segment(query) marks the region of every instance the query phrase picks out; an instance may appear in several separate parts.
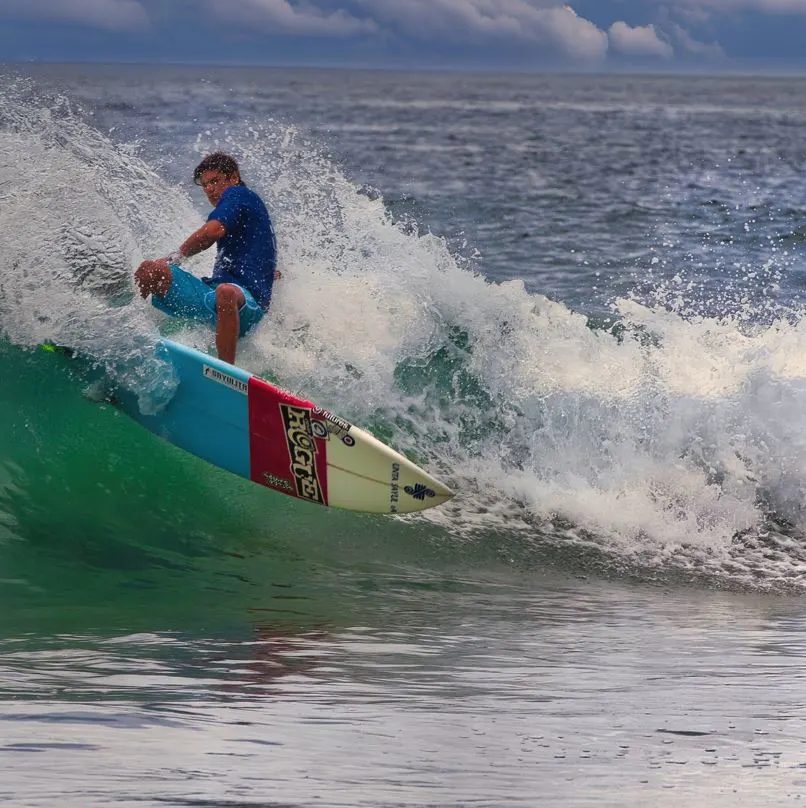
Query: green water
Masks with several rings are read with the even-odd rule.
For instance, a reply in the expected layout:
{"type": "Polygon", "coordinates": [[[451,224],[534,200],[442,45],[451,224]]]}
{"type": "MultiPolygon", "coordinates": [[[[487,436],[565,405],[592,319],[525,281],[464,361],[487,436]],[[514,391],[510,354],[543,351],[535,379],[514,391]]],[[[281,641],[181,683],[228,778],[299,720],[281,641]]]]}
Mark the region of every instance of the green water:
{"type": "Polygon", "coordinates": [[[389,575],[399,565],[425,568],[455,563],[443,533],[428,522],[362,515],[301,504],[223,472],[151,435],[108,404],[93,403],[82,395],[83,383],[58,356],[2,345],[0,357],[4,371],[0,447],[0,560],[3,621],[7,631],[31,628],[54,633],[81,630],[190,630],[244,620],[251,612],[271,613],[276,620],[303,625],[334,619],[349,621],[357,603],[344,594],[343,579],[360,589],[362,576],[389,575]]]}

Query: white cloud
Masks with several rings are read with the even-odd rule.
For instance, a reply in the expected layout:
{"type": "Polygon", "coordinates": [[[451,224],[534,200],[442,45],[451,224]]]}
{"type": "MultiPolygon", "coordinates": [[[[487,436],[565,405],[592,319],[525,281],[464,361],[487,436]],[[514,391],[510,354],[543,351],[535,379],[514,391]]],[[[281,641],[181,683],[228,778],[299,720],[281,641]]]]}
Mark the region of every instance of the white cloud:
{"type": "MultiPolygon", "coordinates": [[[[708,24],[714,18],[714,11],[697,6],[689,5],[683,5],[675,8],[675,16],[683,20],[687,23],[699,26],[708,24]]],[[[661,6],[659,12],[658,17],[664,21],[669,19],[670,15],[667,7],[661,6]]]]}
{"type": "Polygon", "coordinates": [[[0,0],[0,19],[23,20],[41,20],[76,23],[109,30],[135,30],[147,27],[149,20],[146,11],[138,0],[0,0]]]}
{"type": "Polygon", "coordinates": [[[608,41],[607,35],[591,22],[578,16],[570,6],[565,6],[561,9],[550,9],[546,11],[546,28],[555,38],[569,56],[585,59],[602,59],[607,55],[608,41]]]}
{"type": "Polygon", "coordinates": [[[751,11],[756,11],[764,13],[789,14],[801,14],[806,15],[806,0],[675,0],[670,5],[679,6],[682,11],[690,10],[695,13],[751,11]]]}
{"type": "Polygon", "coordinates": [[[719,60],[724,59],[726,55],[723,48],[717,42],[711,43],[705,43],[695,40],[690,33],[680,26],[674,23],[668,23],[668,30],[679,49],[691,55],[711,60],[719,60]]]}
{"type": "Polygon", "coordinates": [[[379,22],[400,32],[421,39],[443,39],[456,42],[486,40],[506,40],[546,45],[573,58],[585,60],[600,60],[607,54],[607,35],[591,22],[577,15],[571,7],[554,0],[353,0],[379,22]]]}
{"type": "Polygon", "coordinates": [[[377,25],[370,19],[357,18],[341,8],[330,11],[324,10],[313,3],[304,0],[293,5],[289,0],[206,0],[205,4],[209,12],[220,21],[241,25],[257,26],[267,32],[283,35],[322,36],[349,36],[357,34],[372,33],[377,30],[377,25]]]}
{"type": "Polygon", "coordinates": [[[673,58],[674,50],[669,43],[660,39],[653,25],[632,27],[622,21],[618,21],[611,26],[608,33],[610,43],[614,50],[629,56],[655,56],[667,59],[673,58]]]}

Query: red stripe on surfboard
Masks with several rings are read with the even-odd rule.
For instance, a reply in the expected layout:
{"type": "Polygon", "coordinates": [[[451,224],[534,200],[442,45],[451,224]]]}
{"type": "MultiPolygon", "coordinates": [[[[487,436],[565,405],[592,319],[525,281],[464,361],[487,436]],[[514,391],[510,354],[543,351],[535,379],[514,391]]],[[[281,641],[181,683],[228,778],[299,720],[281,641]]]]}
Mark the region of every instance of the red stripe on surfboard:
{"type": "Polygon", "coordinates": [[[327,480],[327,421],[313,413],[314,404],[290,394],[256,377],[250,377],[248,383],[249,438],[250,448],[250,474],[253,481],[289,495],[326,505],[328,504],[327,480]],[[324,439],[315,435],[325,435],[324,439]]]}

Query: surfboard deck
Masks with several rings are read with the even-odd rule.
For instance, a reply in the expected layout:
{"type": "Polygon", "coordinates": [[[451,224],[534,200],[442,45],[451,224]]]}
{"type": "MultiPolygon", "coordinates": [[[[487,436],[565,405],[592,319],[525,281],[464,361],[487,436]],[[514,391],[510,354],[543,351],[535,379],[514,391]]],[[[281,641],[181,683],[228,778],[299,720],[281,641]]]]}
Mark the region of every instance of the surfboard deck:
{"type": "Polygon", "coordinates": [[[232,473],[283,494],[320,505],[372,513],[399,514],[415,512],[443,503],[455,495],[447,486],[361,428],[242,369],[174,341],[162,339],[159,352],[170,361],[179,379],[176,393],[164,409],[153,415],[142,414],[133,395],[115,392],[114,404],[144,427],[178,447],[232,473]]]}

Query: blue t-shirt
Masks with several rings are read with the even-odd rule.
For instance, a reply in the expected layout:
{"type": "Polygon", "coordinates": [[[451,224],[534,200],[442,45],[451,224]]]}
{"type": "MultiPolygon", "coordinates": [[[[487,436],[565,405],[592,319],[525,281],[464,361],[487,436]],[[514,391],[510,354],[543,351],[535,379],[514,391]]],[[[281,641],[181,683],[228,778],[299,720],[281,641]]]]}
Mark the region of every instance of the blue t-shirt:
{"type": "Polygon", "coordinates": [[[208,282],[218,283],[227,282],[241,285],[249,291],[261,307],[268,308],[270,301],[276,265],[276,241],[270,217],[265,205],[257,194],[244,185],[236,185],[225,190],[216,206],[208,216],[208,221],[216,220],[224,226],[226,233],[218,242],[216,259],[212,278],[203,278],[208,282]]]}

